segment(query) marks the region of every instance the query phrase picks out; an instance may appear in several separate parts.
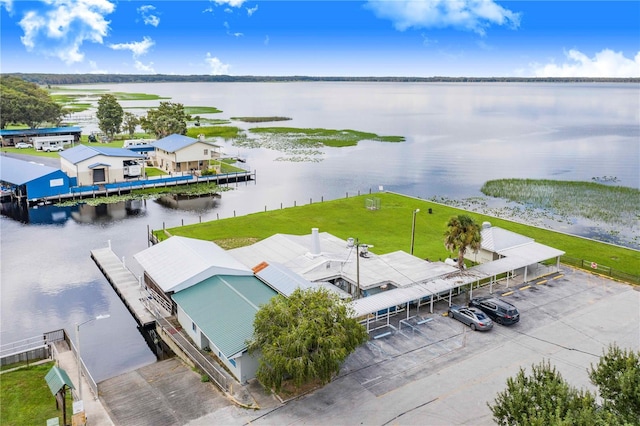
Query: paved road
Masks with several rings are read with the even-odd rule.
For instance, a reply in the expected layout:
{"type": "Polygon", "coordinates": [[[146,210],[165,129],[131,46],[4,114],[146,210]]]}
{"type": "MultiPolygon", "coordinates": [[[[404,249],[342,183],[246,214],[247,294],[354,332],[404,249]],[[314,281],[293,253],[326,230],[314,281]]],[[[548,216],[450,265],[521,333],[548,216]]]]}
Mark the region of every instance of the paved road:
{"type": "MultiPolygon", "coordinates": [[[[508,377],[543,360],[550,360],[573,386],[593,389],[588,380],[587,368],[598,359],[608,344],[613,343],[636,350],[640,350],[640,290],[580,271],[564,268],[564,277],[517,291],[509,297],[521,312],[522,322],[510,327],[497,326],[489,332],[472,332],[455,320],[434,314],[434,320],[422,326],[419,332],[405,330],[363,346],[348,359],[339,378],[318,391],[286,404],[253,411],[227,407],[192,421],[188,425],[231,424],[279,425],[286,424],[383,425],[411,425],[494,424],[487,403],[493,401],[496,393],[504,388],[508,377]]],[[[447,307],[441,301],[438,307],[441,314],[447,307]]],[[[479,295],[489,290],[483,289],[473,295],[479,295]]]]}
{"type": "MultiPolygon", "coordinates": [[[[198,375],[180,363],[163,372],[162,362],[101,383],[101,400],[116,425],[155,425],[159,416],[144,415],[145,408],[161,414],[162,424],[173,425],[303,425],[308,424],[357,425],[489,425],[493,423],[487,403],[492,402],[497,392],[505,388],[507,378],[544,360],[549,360],[572,385],[592,389],[586,370],[595,362],[610,343],[640,351],[640,290],[585,272],[563,267],[561,277],[542,284],[518,285],[512,295],[504,296],[519,308],[522,319],[518,324],[508,327],[497,325],[489,332],[474,332],[457,321],[442,315],[448,309],[445,302],[436,303],[434,315],[424,308],[417,314],[431,321],[412,327],[404,325],[386,337],[369,341],[348,358],[336,379],[321,389],[282,404],[275,398],[264,393],[255,382],[247,388],[261,408],[257,410],[242,409],[223,397],[210,383],[200,383],[198,375]],[[188,400],[198,404],[183,402],[188,393],[188,400]],[[151,397],[144,403],[142,394],[151,397]]],[[[475,297],[489,292],[487,288],[473,291],[475,297]]],[[[454,303],[464,303],[466,294],[454,298],[454,303]]],[[[503,293],[504,289],[493,287],[496,293],[503,293]]]]}
{"type": "Polygon", "coordinates": [[[33,162],[45,165],[51,167],[59,169],[61,167],[60,162],[60,158],[58,157],[52,158],[54,157],[48,157],[31,155],[16,153],[8,153],[3,151],[2,155],[20,160],[33,162]]]}

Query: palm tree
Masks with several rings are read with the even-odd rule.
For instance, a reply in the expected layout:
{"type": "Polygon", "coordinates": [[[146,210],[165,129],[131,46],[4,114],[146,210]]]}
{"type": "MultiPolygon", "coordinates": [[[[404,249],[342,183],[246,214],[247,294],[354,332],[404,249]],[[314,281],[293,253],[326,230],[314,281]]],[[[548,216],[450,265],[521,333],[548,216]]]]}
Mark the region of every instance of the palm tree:
{"type": "Polygon", "coordinates": [[[470,217],[466,215],[458,215],[450,218],[447,224],[448,228],[445,234],[444,246],[451,252],[458,250],[458,267],[462,270],[464,266],[464,255],[467,249],[470,249],[477,253],[481,246],[481,227],[470,217]]]}

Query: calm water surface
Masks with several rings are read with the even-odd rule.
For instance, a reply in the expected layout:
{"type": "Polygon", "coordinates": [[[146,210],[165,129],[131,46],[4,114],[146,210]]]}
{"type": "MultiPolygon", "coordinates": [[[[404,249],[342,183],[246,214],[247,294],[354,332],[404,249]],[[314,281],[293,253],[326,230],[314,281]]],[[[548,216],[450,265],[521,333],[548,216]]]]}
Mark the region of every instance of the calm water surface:
{"type": "MultiPolygon", "coordinates": [[[[629,84],[458,84],[320,83],[201,83],[100,85],[87,88],[108,88],[114,91],[158,94],[189,106],[215,106],[224,112],[203,117],[224,118],[243,116],[288,116],[293,120],[262,125],[355,130],[406,137],[406,143],[362,142],[351,148],[323,148],[320,162],[284,162],[275,160],[283,155],[275,150],[238,148],[224,142],[225,153],[245,157],[251,170],[257,170],[257,182],[242,185],[205,205],[184,202],[177,210],[151,200],[139,205],[58,209],[49,207],[29,211],[30,225],[5,217],[0,218],[1,242],[1,343],[6,343],[58,328],[74,329],[74,324],[107,312],[112,317],[81,326],[82,353],[97,380],[103,380],[155,360],[136,328],[136,324],[90,258],[89,250],[110,244],[136,274],[142,273],[131,256],[146,247],[146,227],[158,228],[237,215],[320,200],[385,189],[423,198],[435,197],[462,198],[481,195],[479,189],[486,180],[504,178],[587,180],[603,176],[615,176],[621,185],[640,188],[640,87],[629,84]]],[[[157,102],[123,102],[123,106],[155,106],[157,102]]],[[[234,122],[244,128],[250,125],[234,122]]]]}

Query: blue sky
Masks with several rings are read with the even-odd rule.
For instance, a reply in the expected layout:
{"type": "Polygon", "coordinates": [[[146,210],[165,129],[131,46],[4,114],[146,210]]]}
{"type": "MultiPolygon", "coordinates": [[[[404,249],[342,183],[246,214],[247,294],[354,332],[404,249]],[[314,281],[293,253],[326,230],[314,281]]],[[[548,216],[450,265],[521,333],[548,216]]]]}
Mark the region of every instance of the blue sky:
{"type": "Polygon", "coordinates": [[[286,76],[291,75],[326,76],[430,76],[599,77],[640,77],[640,1],[508,1],[486,0],[274,1],[223,0],[201,1],[44,0],[37,1],[0,0],[0,72],[187,74],[286,76]]]}

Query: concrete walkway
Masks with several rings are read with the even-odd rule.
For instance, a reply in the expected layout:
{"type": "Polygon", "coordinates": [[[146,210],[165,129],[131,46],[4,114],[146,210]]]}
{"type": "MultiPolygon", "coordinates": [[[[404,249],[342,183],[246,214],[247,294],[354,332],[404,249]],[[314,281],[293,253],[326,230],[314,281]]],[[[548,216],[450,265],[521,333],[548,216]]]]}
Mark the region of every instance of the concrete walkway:
{"type": "MultiPolygon", "coordinates": [[[[82,380],[83,397],[86,420],[88,425],[106,425],[104,426],[114,425],[102,403],[92,392],[88,382],[83,375],[82,380]]],[[[77,387],[73,392],[74,398],[74,402],[77,398],[78,371],[76,359],[73,353],[63,341],[62,344],[56,344],[57,353],[55,359],[57,366],[65,370],[72,382],[77,387]]]]}

